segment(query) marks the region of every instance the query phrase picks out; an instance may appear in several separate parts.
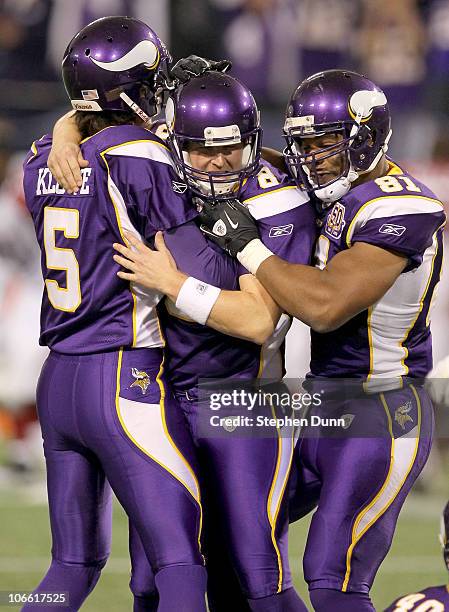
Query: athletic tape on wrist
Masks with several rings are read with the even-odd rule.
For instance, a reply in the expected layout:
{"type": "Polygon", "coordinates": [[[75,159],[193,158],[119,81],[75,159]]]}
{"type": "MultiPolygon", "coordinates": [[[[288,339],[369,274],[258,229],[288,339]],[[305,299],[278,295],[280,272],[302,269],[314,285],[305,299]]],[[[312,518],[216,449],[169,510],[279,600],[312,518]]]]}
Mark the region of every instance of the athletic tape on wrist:
{"type": "Polygon", "coordinates": [[[193,277],[188,277],[180,289],[176,302],[176,307],[191,319],[203,325],[205,325],[211,311],[215,303],[219,296],[221,290],[214,286],[199,280],[193,277]]]}
{"type": "Polygon", "coordinates": [[[274,254],[262,243],[260,239],[252,239],[237,255],[238,260],[249,272],[255,275],[260,265],[269,257],[274,254]]]}

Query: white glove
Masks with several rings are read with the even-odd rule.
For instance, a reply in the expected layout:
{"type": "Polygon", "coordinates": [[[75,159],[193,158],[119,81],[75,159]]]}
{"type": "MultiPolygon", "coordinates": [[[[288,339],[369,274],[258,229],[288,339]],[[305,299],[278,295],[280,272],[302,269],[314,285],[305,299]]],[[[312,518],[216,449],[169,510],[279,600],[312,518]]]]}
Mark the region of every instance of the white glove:
{"type": "Polygon", "coordinates": [[[442,406],[449,407],[449,355],[436,364],[427,376],[425,385],[434,403],[442,406]]]}

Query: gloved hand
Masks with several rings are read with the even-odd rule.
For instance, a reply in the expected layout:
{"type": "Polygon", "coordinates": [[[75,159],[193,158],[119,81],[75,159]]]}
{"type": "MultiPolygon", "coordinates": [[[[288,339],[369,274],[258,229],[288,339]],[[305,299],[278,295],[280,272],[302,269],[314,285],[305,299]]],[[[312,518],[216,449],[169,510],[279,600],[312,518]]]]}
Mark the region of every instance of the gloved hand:
{"type": "Polygon", "coordinates": [[[229,254],[234,257],[250,242],[255,239],[259,239],[259,233],[256,222],[247,208],[236,199],[221,201],[213,205],[204,202],[200,215],[200,230],[229,254]]]}
{"type": "Polygon", "coordinates": [[[199,76],[208,71],[213,71],[226,72],[232,67],[232,63],[228,60],[210,60],[195,55],[191,55],[181,59],[168,69],[168,79],[166,84],[168,89],[174,89],[179,85],[188,82],[192,77],[199,76]]]}

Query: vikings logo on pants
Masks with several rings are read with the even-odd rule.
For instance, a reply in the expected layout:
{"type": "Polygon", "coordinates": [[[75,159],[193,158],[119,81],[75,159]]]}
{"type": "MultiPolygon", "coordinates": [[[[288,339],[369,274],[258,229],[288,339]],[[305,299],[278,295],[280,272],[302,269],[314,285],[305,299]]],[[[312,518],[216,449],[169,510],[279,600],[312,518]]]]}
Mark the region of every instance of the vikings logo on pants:
{"type": "Polygon", "coordinates": [[[290,513],[296,520],[318,505],[311,522],[304,559],[304,573],[310,589],[336,589],[341,591],[368,593],[377,571],[391,544],[398,516],[406,497],[425,464],[431,448],[433,429],[433,407],[425,389],[410,384],[402,389],[345,400],[330,400],[324,405],[327,412],[355,415],[349,427],[341,431],[340,435],[321,434],[302,438],[296,447],[290,499],[290,513]]]}

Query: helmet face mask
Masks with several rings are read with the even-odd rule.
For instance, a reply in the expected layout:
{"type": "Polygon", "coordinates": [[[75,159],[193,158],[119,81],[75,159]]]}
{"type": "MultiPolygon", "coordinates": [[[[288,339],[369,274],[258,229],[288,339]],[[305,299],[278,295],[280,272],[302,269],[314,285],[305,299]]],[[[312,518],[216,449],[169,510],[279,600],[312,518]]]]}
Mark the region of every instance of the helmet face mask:
{"type": "Polygon", "coordinates": [[[141,21],[126,17],[106,17],[92,22],[78,33],[69,44],[65,52],[62,67],[63,80],[74,109],[80,111],[126,111],[133,110],[145,121],[157,113],[162,101],[158,74],[166,65],[170,59],[167,49],[154,31],[141,21]]]}
{"type": "Polygon", "coordinates": [[[166,106],[166,117],[169,134],[168,142],[172,151],[177,172],[185,181],[193,194],[213,202],[231,198],[238,198],[245,180],[257,173],[259,169],[262,137],[257,106],[249,90],[234,78],[222,73],[210,72],[193,79],[173,93],[166,106]],[[223,157],[223,171],[217,163],[212,162],[219,156],[223,157]]]}
{"type": "Polygon", "coordinates": [[[326,202],[332,202],[344,196],[358,177],[373,170],[387,149],[391,134],[389,113],[386,98],[382,91],[365,77],[348,71],[330,70],[310,77],[301,83],[294,93],[287,108],[284,133],[287,145],[284,151],[285,160],[290,172],[297,182],[326,202]],[[329,141],[319,148],[316,144],[316,139],[320,140],[327,135],[336,135],[336,142],[329,141]],[[312,150],[308,151],[307,139],[314,139],[312,150]]]}

